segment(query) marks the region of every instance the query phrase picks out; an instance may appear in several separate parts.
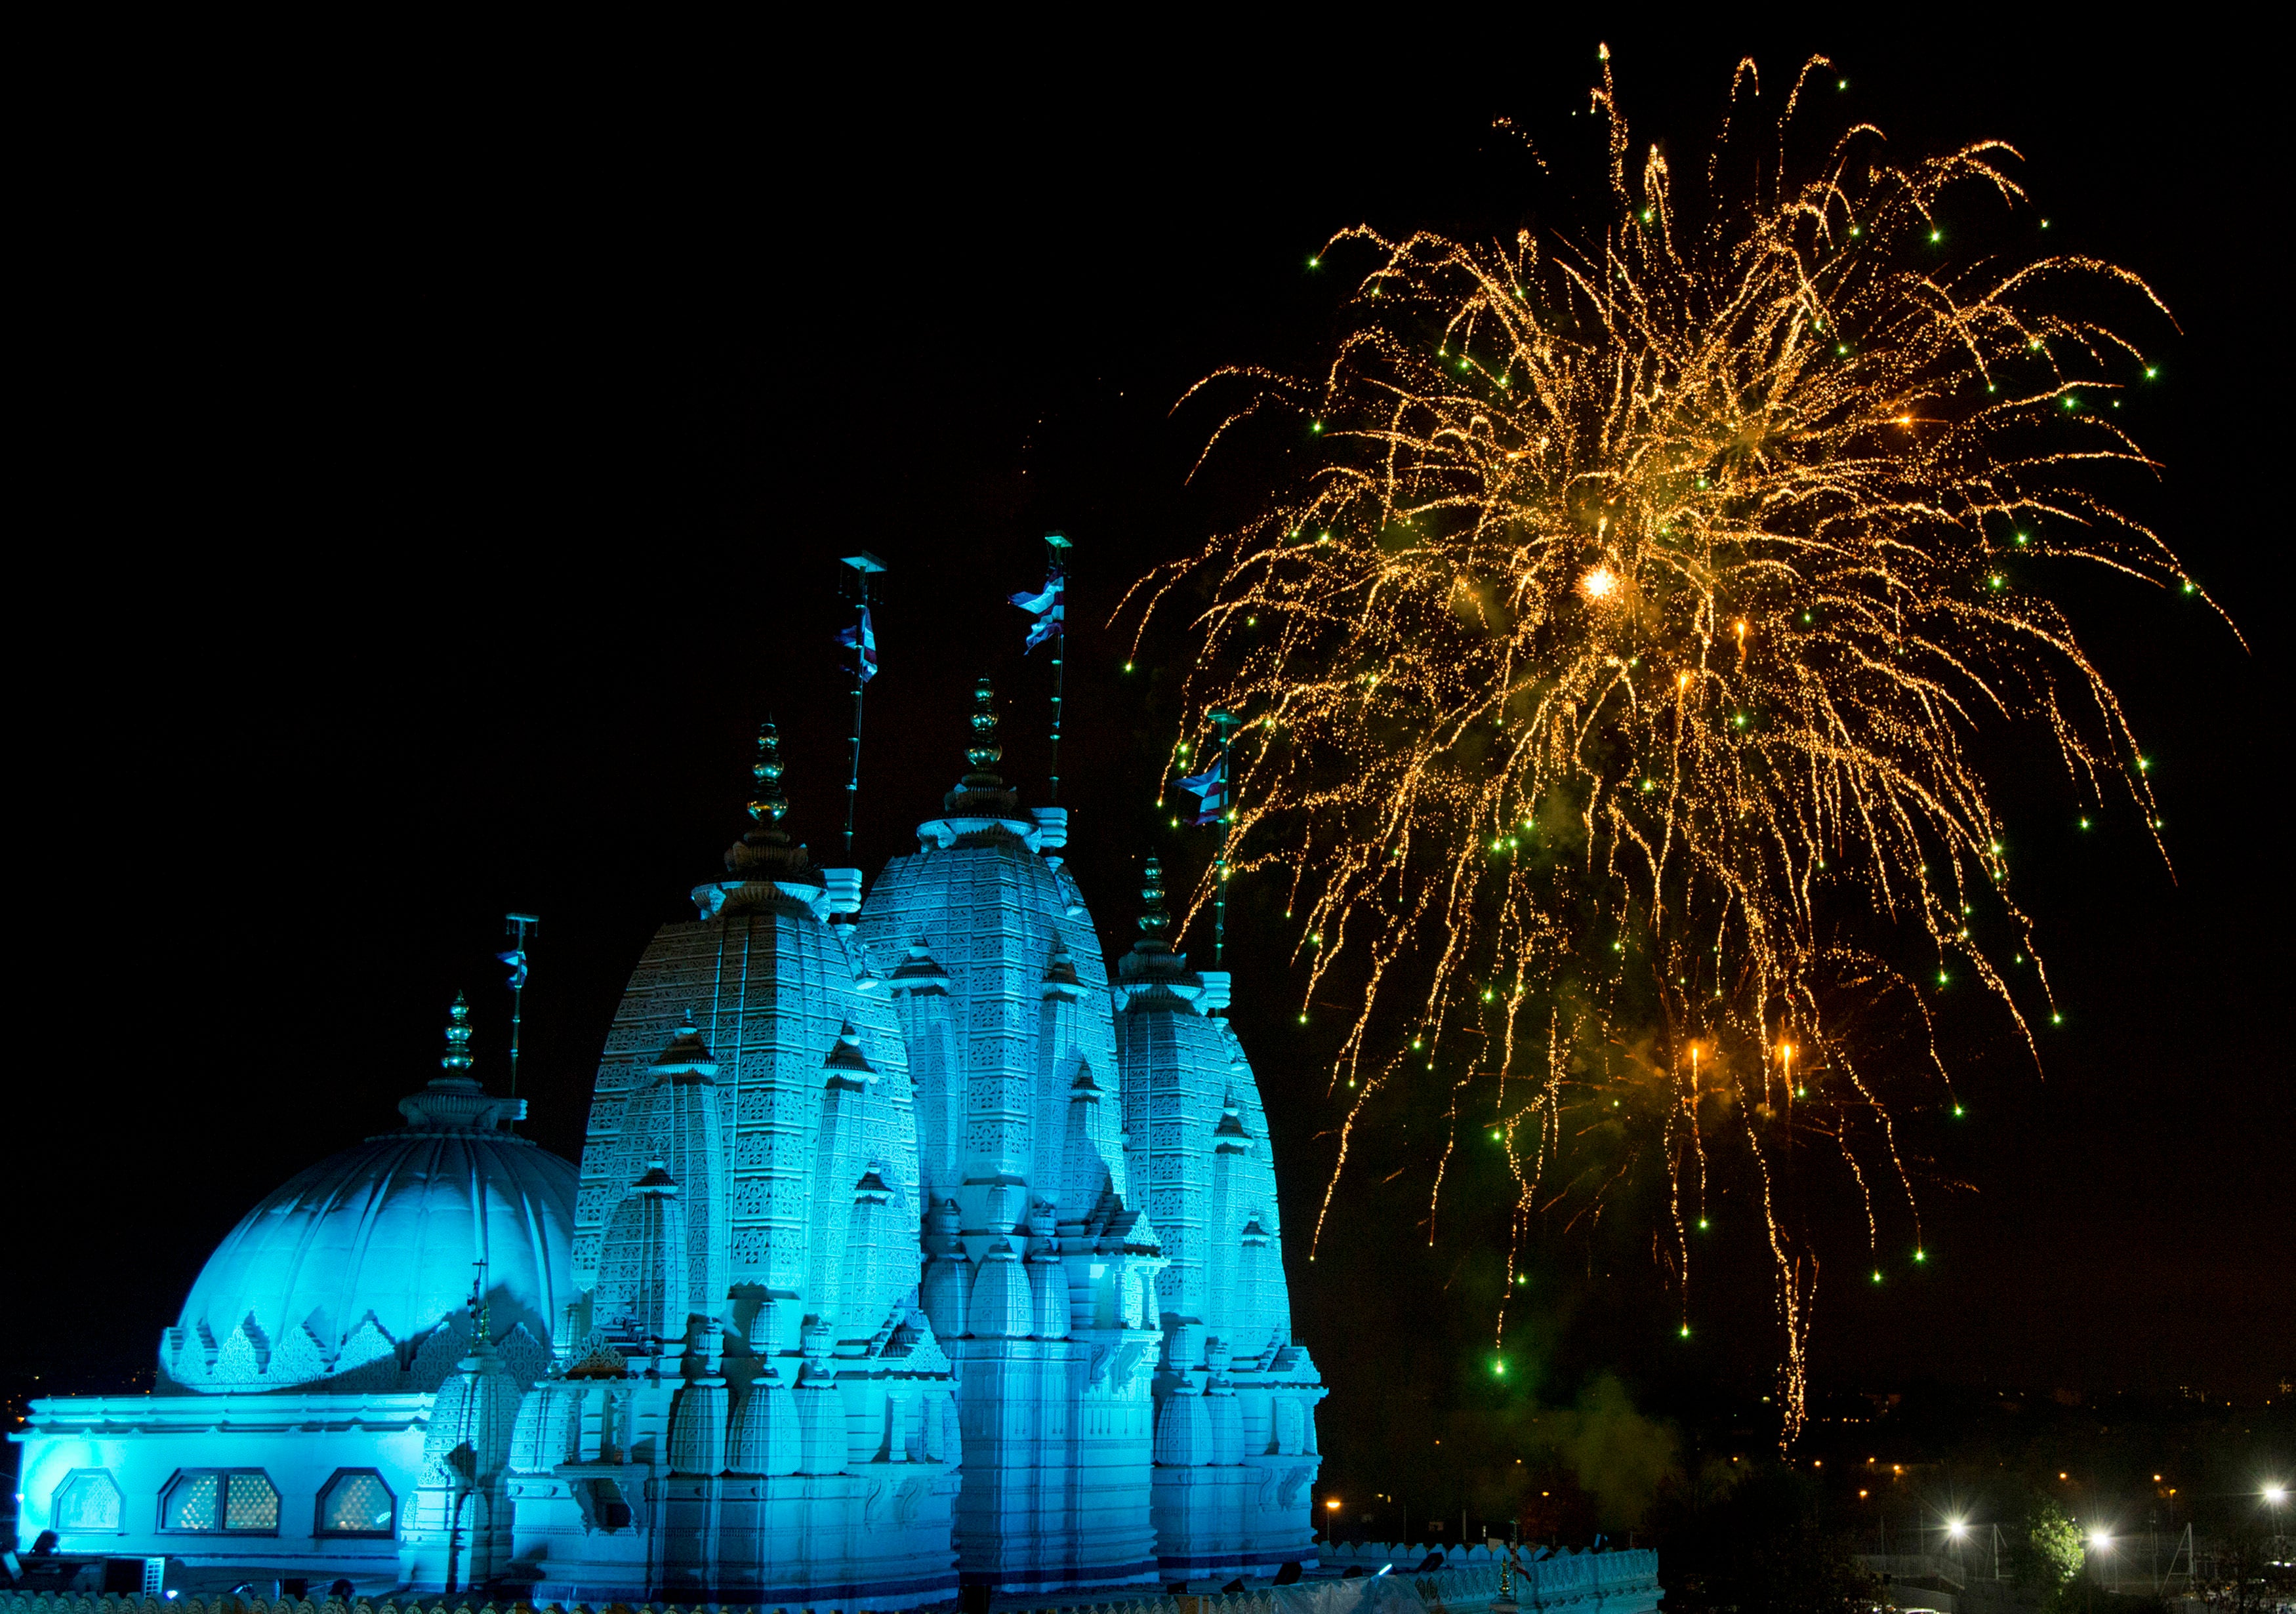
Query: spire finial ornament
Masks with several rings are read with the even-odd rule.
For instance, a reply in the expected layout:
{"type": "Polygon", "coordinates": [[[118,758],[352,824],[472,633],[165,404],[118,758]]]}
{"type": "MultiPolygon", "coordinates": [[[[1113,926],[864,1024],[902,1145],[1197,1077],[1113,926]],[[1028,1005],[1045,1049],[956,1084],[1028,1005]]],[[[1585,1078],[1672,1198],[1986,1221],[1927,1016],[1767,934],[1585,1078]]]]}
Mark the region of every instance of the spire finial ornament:
{"type": "Polygon", "coordinates": [[[955,789],[944,797],[945,808],[952,813],[1005,819],[1017,812],[1017,796],[993,768],[1004,755],[996,736],[999,720],[995,709],[991,680],[985,676],[977,680],[973,694],[974,708],[967,719],[973,736],[965,754],[971,766],[955,789]]]}
{"type": "MultiPolygon", "coordinates": [[[[790,806],[781,784],[783,770],[776,725],[770,717],[759,725],[757,741],[758,753],[751,768],[753,782],[750,798],[746,806],[748,815],[766,832],[776,832],[790,806]]],[[[785,832],[781,838],[786,842],[785,832]]]]}
{"type": "Polygon", "coordinates": [[[470,1010],[465,995],[459,991],[450,1011],[450,1020],[446,1030],[446,1050],[439,1062],[449,1077],[469,1077],[474,1062],[469,1048],[472,1029],[469,1023],[470,1010]]]}
{"type": "Polygon", "coordinates": [[[999,721],[994,709],[991,679],[984,676],[977,681],[973,697],[974,709],[968,720],[976,738],[966,754],[973,772],[965,780],[969,787],[974,784],[974,775],[985,775],[980,783],[988,788],[1002,784],[1002,779],[988,772],[1003,757],[996,734],[999,721]]]}
{"type": "Polygon", "coordinates": [[[1152,856],[1146,859],[1143,877],[1142,895],[1144,910],[1137,922],[1144,940],[1135,946],[1137,951],[1163,951],[1168,948],[1162,934],[1169,927],[1169,919],[1164,905],[1165,896],[1160,859],[1152,856]]]}
{"type": "Polygon", "coordinates": [[[805,846],[795,843],[781,824],[790,807],[783,784],[784,768],[776,724],[770,717],[759,725],[751,768],[751,785],[744,808],[751,824],[726,851],[723,861],[727,874],[741,881],[757,883],[791,882],[819,887],[821,880],[809,867],[809,856],[805,846]]]}

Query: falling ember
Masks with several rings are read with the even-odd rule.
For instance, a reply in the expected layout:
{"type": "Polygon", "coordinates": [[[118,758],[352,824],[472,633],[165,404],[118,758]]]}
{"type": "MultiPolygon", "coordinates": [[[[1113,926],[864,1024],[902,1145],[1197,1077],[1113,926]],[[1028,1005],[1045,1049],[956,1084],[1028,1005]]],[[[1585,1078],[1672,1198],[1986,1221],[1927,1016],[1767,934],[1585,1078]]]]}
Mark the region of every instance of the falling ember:
{"type": "Polygon", "coordinates": [[[1918,1217],[1888,1101],[1894,1087],[1945,1076],[1929,1026],[1937,978],[1973,980],[2032,1046],[2029,1013],[2061,1020],[2009,878],[2005,833],[1970,741],[1980,719],[2026,719],[2047,735],[2084,799],[2124,791],[2156,833],[2158,812],[2122,709],[2030,561],[2087,561],[2182,590],[2191,580],[2160,538],[2104,502],[2098,469],[2150,465],[2126,433],[2065,403],[2144,373],[2136,345],[2062,299],[2101,291],[2166,314],[2136,275],[2089,258],[1940,260],[1931,218],[1963,187],[2021,205],[1997,143],[1898,167],[1869,126],[1853,128],[1794,180],[1792,113],[1742,159],[1728,130],[1700,182],[1631,151],[1606,54],[1593,104],[1609,127],[1607,201],[1579,234],[1484,242],[1345,230],[1320,255],[1369,253],[1332,354],[1305,380],[1238,369],[1200,385],[1238,388],[1206,453],[1255,415],[1316,423],[1284,440],[1300,479],[1267,492],[1256,517],[1144,586],[1142,622],[1181,585],[1203,603],[1185,700],[1201,734],[1213,710],[1248,714],[1227,869],[1284,871],[1303,919],[1302,996],[1359,992],[1331,1080],[1351,1088],[1324,1214],[1372,1095],[1406,1078],[1446,1084],[1450,1113],[1484,1094],[1515,1176],[1517,1244],[1546,1217],[1666,1200],[1686,1319],[1691,1254],[1684,1200],[1728,1192],[1759,1206],[1775,1277],[1784,1438],[1800,1430],[1817,1258],[1838,1191],[1870,1265],[1882,1216],[1918,1217]],[[1473,1051],[1433,1076],[1445,1036],[1473,1051]]]}

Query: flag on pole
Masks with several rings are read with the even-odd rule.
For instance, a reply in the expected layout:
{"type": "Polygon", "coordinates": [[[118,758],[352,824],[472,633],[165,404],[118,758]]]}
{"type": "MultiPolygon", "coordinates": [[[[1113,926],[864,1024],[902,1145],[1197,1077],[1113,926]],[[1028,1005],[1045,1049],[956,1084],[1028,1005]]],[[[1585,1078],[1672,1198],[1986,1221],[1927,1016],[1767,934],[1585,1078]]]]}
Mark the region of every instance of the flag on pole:
{"type": "Polygon", "coordinates": [[[842,630],[838,636],[838,643],[848,648],[857,648],[858,678],[864,684],[876,675],[878,661],[877,650],[868,608],[865,604],[860,608],[858,626],[842,630]]]}
{"type": "Polygon", "coordinates": [[[1044,590],[1037,594],[1019,593],[1010,596],[1010,602],[1037,619],[1031,626],[1024,645],[1024,654],[1056,632],[1064,632],[1064,574],[1055,571],[1049,576],[1044,590]]]}
{"type": "Polygon", "coordinates": [[[497,960],[512,970],[507,987],[514,992],[521,989],[527,981],[529,971],[529,959],[523,948],[520,947],[496,954],[497,960]]]}
{"type": "Polygon", "coordinates": [[[1193,823],[1199,826],[1222,822],[1230,807],[1226,753],[1224,748],[1217,756],[1210,768],[1199,774],[1180,779],[1177,782],[1178,788],[1197,796],[1200,801],[1200,810],[1193,823]]]}

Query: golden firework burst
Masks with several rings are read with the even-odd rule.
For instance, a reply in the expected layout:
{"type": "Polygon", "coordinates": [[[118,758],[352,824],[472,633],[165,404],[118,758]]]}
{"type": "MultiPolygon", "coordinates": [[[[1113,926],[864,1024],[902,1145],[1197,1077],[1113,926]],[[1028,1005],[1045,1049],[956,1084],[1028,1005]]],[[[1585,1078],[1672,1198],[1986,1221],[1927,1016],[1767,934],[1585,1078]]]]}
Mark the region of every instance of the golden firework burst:
{"type": "MultiPolygon", "coordinates": [[[[2030,256],[1956,263],[1941,253],[1941,203],[1967,188],[2013,221],[2026,204],[1997,143],[1898,167],[1861,125],[1788,182],[1794,108],[1824,59],[1804,66],[1752,184],[1734,186],[1728,125],[1692,210],[1653,146],[1636,176],[1606,56],[1593,106],[1608,122],[1608,217],[1582,237],[1484,242],[1345,230],[1316,258],[1368,254],[1345,330],[1320,377],[1228,370],[1199,387],[1235,400],[1205,451],[1249,417],[1295,417],[1308,473],[1266,495],[1258,516],[1135,589],[1142,627],[1183,580],[1208,593],[1187,695],[1195,739],[1214,710],[1242,715],[1229,869],[1285,872],[1301,927],[1308,999],[1329,981],[1361,992],[1332,1081],[1351,1088],[1332,1188],[1371,1095],[1413,1075],[1454,1086],[1453,1110],[1486,1091],[1517,1182],[1516,1249],[1542,1214],[1587,1208],[1644,1160],[1663,1163],[1669,1261],[1688,1308],[1693,1238],[1715,1173],[1734,1174],[1762,1207],[1777,1281],[1785,1438],[1799,1431],[1821,1231],[1796,1212],[1804,1157],[1830,1159],[1863,1200],[1868,1252],[1876,1245],[1875,1169],[1914,1203],[1884,1086],[1951,1081],[1931,1028],[1936,995],[1962,978],[1999,1004],[2026,1043],[2054,1000],[2011,881],[2006,833],[1969,745],[1980,722],[2027,721],[2046,734],[2084,800],[2125,791],[2150,826],[2158,816],[2123,709],[2046,591],[2051,570],[2079,561],[2197,593],[2169,548],[2097,489],[2111,467],[2149,465],[2103,403],[2150,371],[2136,344],[2065,307],[2099,291],[2167,313],[2136,275],[2091,258],[2030,256]]],[[[1733,109],[1759,86],[1748,62],[1732,82],[1733,109]]]]}

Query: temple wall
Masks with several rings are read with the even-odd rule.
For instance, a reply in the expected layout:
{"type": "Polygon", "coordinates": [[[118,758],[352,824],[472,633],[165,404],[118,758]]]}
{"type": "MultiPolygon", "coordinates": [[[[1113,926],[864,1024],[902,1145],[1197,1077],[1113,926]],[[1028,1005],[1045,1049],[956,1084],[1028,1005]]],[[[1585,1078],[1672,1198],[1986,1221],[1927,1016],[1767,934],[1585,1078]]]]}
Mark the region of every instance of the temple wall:
{"type": "Polygon", "coordinates": [[[432,1395],[338,1396],[277,1393],[42,1399],[31,1402],[20,1442],[19,1534],[27,1544],[45,1529],[57,1528],[63,1553],[174,1557],[193,1570],[261,1564],[273,1573],[328,1580],[347,1577],[365,1589],[383,1590],[398,1583],[397,1528],[416,1491],[432,1395]],[[209,1471],[258,1472],[275,1495],[275,1503],[251,1515],[251,1528],[234,1528],[227,1498],[221,1526],[197,1530],[165,1528],[171,1483],[209,1471]],[[324,1535],[320,1504],[333,1483],[367,1471],[379,1479],[390,1495],[393,1518],[374,1536],[324,1535]]]}

